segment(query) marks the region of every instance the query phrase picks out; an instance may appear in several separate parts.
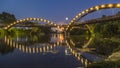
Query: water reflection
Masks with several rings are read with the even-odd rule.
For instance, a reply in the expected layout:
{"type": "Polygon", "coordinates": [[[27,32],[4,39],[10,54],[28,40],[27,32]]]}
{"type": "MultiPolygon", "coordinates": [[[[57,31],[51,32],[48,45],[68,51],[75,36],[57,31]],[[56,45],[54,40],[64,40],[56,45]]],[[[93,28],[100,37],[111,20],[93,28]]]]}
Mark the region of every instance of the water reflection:
{"type": "Polygon", "coordinates": [[[48,36],[39,37],[37,36],[38,39],[33,41],[31,38],[33,38],[33,36],[31,37],[21,37],[13,38],[9,36],[5,36],[2,42],[5,44],[0,44],[1,47],[2,45],[10,48],[13,48],[13,52],[11,53],[6,54],[8,53],[5,54],[7,55],[0,55],[1,58],[0,59],[1,60],[0,63],[1,63],[0,66],[2,65],[4,68],[9,67],[25,68],[27,67],[32,68],[32,66],[36,67],[37,68],[57,68],[55,67],[60,68],[69,68],[67,67],[72,68],[82,66],[82,64],[75,59],[72,55],[67,56],[67,54],[65,54],[65,51],[66,47],[64,42],[64,38],[62,34],[60,36],[60,34],[55,37],[55,35],[50,35],[51,39],[47,38],[49,39],[49,42],[48,40],[44,40],[43,37],[48,38],[46,37],[48,36]],[[45,42],[40,42],[38,41],[42,40],[45,42]],[[15,63],[12,64],[11,61],[15,63]],[[53,41],[53,40],[57,40],[58,41],[53,41]],[[59,67],[57,66],[60,65],[59,67]],[[31,64],[32,63],[34,64],[31,64]],[[67,64],[69,65],[66,65],[67,64]]]}
{"type": "MultiPolygon", "coordinates": [[[[51,35],[51,40],[50,38],[49,42],[45,43],[37,42],[35,42],[39,40],[37,40],[32,42],[33,43],[34,42],[34,44],[28,45],[30,44],[25,44],[26,42],[30,43],[28,42],[31,41],[30,37],[22,37],[12,38],[9,36],[5,36],[4,41],[8,47],[9,46],[11,48],[15,48],[15,53],[17,49],[18,51],[17,52],[27,53],[32,54],[38,53],[42,54],[40,53],[45,54],[45,53],[60,54],[58,53],[62,50],[59,51],[58,47],[59,48],[63,46],[65,47],[64,52],[66,56],[68,55],[72,55],[76,57],[80,60],[82,60],[82,64],[83,63],[86,63],[86,59],[84,62],[84,59],[81,59],[81,57],[79,53],[75,53],[77,52],[69,45],[66,46],[66,41],[65,43],[64,35],[62,34],[55,34],[51,35]]],[[[62,49],[63,51],[63,48],[62,49]]],[[[79,67],[79,64],[78,65],[79,67]]]]}
{"type": "MultiPolygon", "coordinates": [[[[42,68],[49,68],[49,67],[56,68],[67,68],[70,67],[68,68],[84,67],[82,66],[86,67],[90,64],[94,62],[103,60],[103,58],[99,56],[97,52],[100,49],[97,49],[95,42],[92,41],[96,41],[96,38],[94,37],[87,37],[81,36],[71,37],[65,38],[63,34],[50,34],[52,35],[40,36],[35,35],[31,36],[16,36],[18,37],[5,36],[5,37],[0,39],[0,50],[1,54],[5,54],[4,55],[0,55],[0,57],[4,57],[2,58],[0,58],[0,60],[5,60],[4,61],[4,63],[2,63],[3,61],[0,61],[0,63],[4,64],[3,65],[7,63],[8,63],[8,67],[9,66],[11,58],[14,60],[15,59],[17,60],[13,62],[16,62],[17,64],[21,63],[21,64],[22,66],[25,65],[27,66],[29,64],[29,68],[30,66],[31,68],[30,63],[29,63],[22,64],[23,63],[24,63],[24,59],[27,62],[36,63],[35,65],[37,65],[36,68],[41,68],[41,67],[42,65],[43,67],[42,68]],[[55,60],[57,61],[53,63],[58,63],[55,65],[51,63],[47,63],[48,61],[54,62],[52,61],[55,60]],[[36,62],[41,63],[41,65],[37,64],[38,63],[36,62]],[[21,60],[17,59],[18,56],[21,60]],[[59,63],[60,65],[61,66],[57,67],[59,63]],[[46,63],[47,66],[44,66],[46,63]],[[54,57],[55,59],[53,59],[53,55],[54,57]],[[29,58],[31,58],[31,62],[30,60],[29,58]],[[65,60],[68,59],[70,60],[65,60]],[[46,59],[45,57],[46,55],[46,59]],[[19,62],[20,60],[21,62],[19,62]],[[92,46],[93,45],[95,46],[92,46]],[[18,55],[19,54],[21,55],[18,55]],[[35,62],[32,62],[33,61],[35,62]],[[43,62],[45,63],[42,63],[43,62]]],[[[14,63],[12,67],[14,67],[15,64],[14,63]]],[[[24,68],[26,68],[25,67],[21,67],[24,68]]],[[[18,66],[20,66],[19,64],[18,66]]]]}
{"type": "MultiPolygon", "coordinates": [[[[12,48],[15,48],[25,53],[36,53],[49,52],[49,50],[52,50],[55,46],[56,48],[57,44],[56,43],[52,43],[44,45],[41,45],[29,46],[22,44],[19,43],[11,40],[9,39],[5,36],[5,43],[12,48]]],[[[58,46],[59,46],[60,45],[58,45],[58,46]]]]}

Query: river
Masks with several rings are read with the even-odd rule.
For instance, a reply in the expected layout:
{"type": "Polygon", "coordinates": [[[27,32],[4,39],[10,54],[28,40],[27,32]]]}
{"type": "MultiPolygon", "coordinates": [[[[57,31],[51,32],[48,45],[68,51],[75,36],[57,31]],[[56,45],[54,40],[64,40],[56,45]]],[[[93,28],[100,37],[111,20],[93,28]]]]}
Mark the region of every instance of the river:
{"type": "Polygon", "coordinates": [[[107,58],[107,57],[113,53],[113,51],[117,49],[120,43],[118,40],[111,39],[105,38],[98,38],[87,36],[75,36],[65,37],[65,35],[63,34],[53,34],[49,35],[20,35],[16,36],[12,35],[7,35],[0,37],[0,67],[3,68],[82,68],[87,67],[87,65],[97,62],[100,62],[107,58]],[[114,41],[112,42],[107,42],[109,41],[114,41]]]}

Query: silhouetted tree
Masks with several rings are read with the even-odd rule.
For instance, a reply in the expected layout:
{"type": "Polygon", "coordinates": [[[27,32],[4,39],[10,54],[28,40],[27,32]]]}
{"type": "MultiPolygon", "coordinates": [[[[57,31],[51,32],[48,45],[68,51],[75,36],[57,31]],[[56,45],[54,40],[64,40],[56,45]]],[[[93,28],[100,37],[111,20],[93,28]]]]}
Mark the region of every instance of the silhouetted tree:
{"type": "Polygon", "coordinates": [[[6,24],[16,21],[16,19],[14,15],[6,12],[2,12],[0,15],[0,23],[5,24],[6,24]]]}

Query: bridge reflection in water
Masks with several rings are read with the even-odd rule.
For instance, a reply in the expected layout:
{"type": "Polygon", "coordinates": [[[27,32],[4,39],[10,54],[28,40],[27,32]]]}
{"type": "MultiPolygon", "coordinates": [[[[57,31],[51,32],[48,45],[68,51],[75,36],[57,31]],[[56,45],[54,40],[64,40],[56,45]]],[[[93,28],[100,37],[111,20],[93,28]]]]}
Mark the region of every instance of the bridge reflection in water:
{"type": "Polygon", "coordinates": [[[36,47],[38,46],[32,47],[30,47],[23,44],[18,44],[20,43],[14,42],[15,41],[8,39],[5,35],[5,43],[11,47],[14,48],[16,48],[21,51],[25,53],[41,53],[50,52],[48,51],[53,50],[53,48],[57,46],[59,43],[51,43],[51,44],[39,47],[40,46],[36,47]]]}
{"type": "Polygon", "coordinates": [[[38,46],[40,45],[36,46],[32,47],[34,46],[30,47],[32,46],[27,46],[23,44],[19,43],[8,38],[8,36],[5,36],[4,40],[6,44],[12,48],[14,48],[19,49],[17,50],[24,52],[22,53],[27,53],[31,54],[36,53],[42,53],[40,54],[44,53],[48,53],[49,52],[55,54],[58,52],[56,48],[58,46],[65,46],[66,47],[65,51],[65,55],[72,55],[78,59],[76,60],[79,60],[83,65],[84,63],[85,68],[86,67],[93,62],[83,56],[82,57],[82,53],[83,53],[90,50],[88,47],[88,49],[84,47],[87,47],[92,39],[91,37],[88,42],[89,43],[86,43],[83,47],[85,48],[81,49],[77,49],[74,47],[75,43],[70,39],[69,40],[65,39],[64,40],[64,35],[62,34],[53,34],[51,38],[51,40],[48,44],[40,46],[38,46]]]}

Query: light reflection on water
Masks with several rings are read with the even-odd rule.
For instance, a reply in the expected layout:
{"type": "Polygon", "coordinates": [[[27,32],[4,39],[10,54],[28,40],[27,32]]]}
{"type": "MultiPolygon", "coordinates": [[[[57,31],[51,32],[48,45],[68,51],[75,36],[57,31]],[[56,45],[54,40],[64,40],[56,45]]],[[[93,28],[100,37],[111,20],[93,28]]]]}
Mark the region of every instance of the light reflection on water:
{"type": "MultiPolygon", "coordinates": [[[[37,36],[27,37],[22,37],[12,38],[8,36],[5,36],[3,42],[3,38],[1,44],[2,42],[1,48],[3,49],[0,56],[0,66],[5,68],[9,67],[16,68],[27,68],[25,67],[34,68],[32,67],[37,68],[73,68],[87,66],[89,63],[90,65],[92,61],[97,60],[94,58],[99,58],[98,56],[85,52],[90,50],[91,49],[83,48],[85,49],[76,48],[73,41],[69,38],[66,39],[63,34],[51,34],[53,35],[41,37],[37,36]],[[50,39],[47,38],[51,37],[50,38],[50,39]]],[[[92,38],[90,38],[86,44],[85,47],[91,42],[92,38]]]]}
{"type": "MultiPolygon", "coordinates": [[[[55,35],[51,35],[51,38],[49,42],[44,43],[40,43],[39,40],[36,44],[36,42],[32,42],[31,46],[30,44],[29,46],[28,43],[31,43],[31,41],[29,37],[22,37],[24,38],[20,37],[14,38],[12,39],[7,36],[5,36],[4,41],[5,43],[1,42],[6,46],[6,50],[7,48],[11,50],[11,52],[7,51],[9,52],[6,54],[2,54],[1,53],[0,58],[1,56],[0,61],[1,59],[0,63],[0,67],[9,68],[7,67],[14,68],[27,68],[25,67],[34,68],[32,67],[37,68],[75,68],[81,66],[83,66],[83,64],[77,60],[74,56],[75,55],[69,54],[67,53],[72,53],[66,50],[68,50],[66,45],[65,44],[64,39],[64,35],[62,34],[57,34],[59,35],[53,34],[55,35]],[[27,44],[25,44],[26,42],[27,44]]],[[[3,46],[2,44],[1,46],[3,46]]]]}

